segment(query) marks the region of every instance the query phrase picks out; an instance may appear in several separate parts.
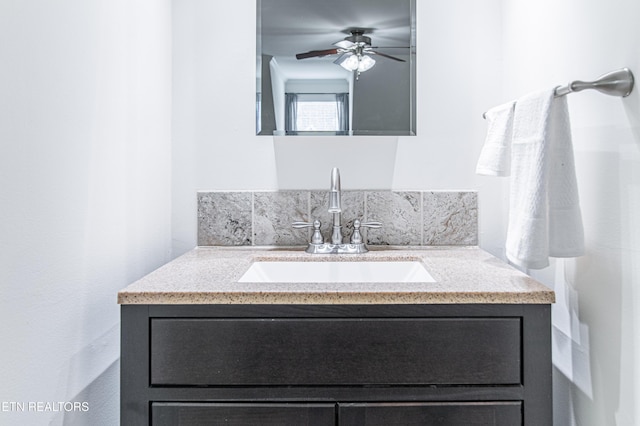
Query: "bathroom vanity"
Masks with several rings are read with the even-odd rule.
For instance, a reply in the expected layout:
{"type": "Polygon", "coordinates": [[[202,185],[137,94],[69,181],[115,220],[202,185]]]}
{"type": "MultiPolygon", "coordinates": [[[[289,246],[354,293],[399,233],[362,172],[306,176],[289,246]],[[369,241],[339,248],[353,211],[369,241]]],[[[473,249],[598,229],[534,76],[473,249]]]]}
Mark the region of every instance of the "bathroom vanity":
{"type": "Polygon", "coordinates": [[[309,255],[299,250],[238,249],[209,247],[195,249],[122,290],[118,295],[122,315],[121,398],[121,425],[368,425],[547,425],[552,424],[550,320],[550,304],[554,302],[553,291],[476,247],[379,250],[356,256],[309,255]],[[238,282],[253,263],[277,261],[294,262],[420,262],[433,278],[433,282],[415,281],[325,282],[238,282]]]}

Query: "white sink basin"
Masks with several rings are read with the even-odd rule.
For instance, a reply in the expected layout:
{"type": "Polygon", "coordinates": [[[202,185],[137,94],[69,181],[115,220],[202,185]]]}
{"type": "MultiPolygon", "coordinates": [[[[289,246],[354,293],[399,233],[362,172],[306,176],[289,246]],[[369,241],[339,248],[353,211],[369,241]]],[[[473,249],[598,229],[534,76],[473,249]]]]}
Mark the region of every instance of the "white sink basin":
{"type": "Polygon", "coordinates": [[[331,282],[372,283],[415,282],[436,282],[424,267],[422,263],[417,261],[258,261],[253,263],[244,275],[240,278],[239,282],[268,282],[291,283],[327,283],[331,282]]]}

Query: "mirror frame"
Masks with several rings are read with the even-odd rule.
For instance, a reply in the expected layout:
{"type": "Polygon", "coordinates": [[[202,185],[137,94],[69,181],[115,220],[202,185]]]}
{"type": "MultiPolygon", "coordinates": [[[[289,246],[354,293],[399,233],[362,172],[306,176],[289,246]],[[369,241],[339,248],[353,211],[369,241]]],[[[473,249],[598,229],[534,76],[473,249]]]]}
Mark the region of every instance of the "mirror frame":
{"type": "MultiPolygon", "coordinates": [[[[403,123],[396,129],[389,130],[385,129],[367,128],[368,125],[350,127],[350,131],[345,133],[331,132],[296,132],[296,136],[320,136],[350,135],[397,136],[415,136],[417,132],[416,123],[416,0],[409,0],[409,24],[410,38],[407,57],[408,99],[397,108],[381,109],[381,114],[376,111],[370,116],[369,122],[374,126],[383,121],[380,116],[390,117],[402,110],[406,113],[401,119],[403,123]]],[[[263,26],[262,4],[271,0],[256,0],[256,97],[255,101],[256,127],[256,134],[267,136],[281,136],[286,134],[283,130],[276,130],[276,113],[273,104],[273,90],[271,82],[271,70],[272,66],[269,62],[270,57],[263,56],[262,30],[263,26]]],[[[367,83],[353,81],[350,88],[350,94],[353,95],[355,84],[362,85],[364,91],[367,83]]],[[[380,105],[367,100],[364,105],[380,105]]],[[[390,94],[382,94],[383,99],[390,99],[390,94]]],[[[308,50],[314,50],[321,46],[310,46],[308,50]]],[[[367,74],[363,73],[359,79],[365,79],[367,74]]],[[[355,98],[351,95],[352,110],[355,98]]],[[[372,36],[375,45],[375,29],[372,36]]],[[[395,0],[387,0],[393,4],[395,0]]],[[[387,60],[379,57],[380,61],[387,60]]],[[[375,65],[380,67],[384,63],[375,65]]]]}

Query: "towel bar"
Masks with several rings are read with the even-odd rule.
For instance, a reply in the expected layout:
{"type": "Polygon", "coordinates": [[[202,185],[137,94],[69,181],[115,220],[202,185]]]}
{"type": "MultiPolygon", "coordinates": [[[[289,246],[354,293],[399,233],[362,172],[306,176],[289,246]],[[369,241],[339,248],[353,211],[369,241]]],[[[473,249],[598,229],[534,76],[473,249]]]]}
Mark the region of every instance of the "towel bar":
{"type": "MultiPolygon", "coordinates": [[[[619,70],[613,71],[602,75],[593,81],[582,81],[578,80],[571,82],[565,86],[558,86],[555,90],[555,97],[563,96],[573,92],[577,92],[588,89],[593,89],[608,95],[615,96],[626,97],[632,92],[634,85],[634,77],[632,72],[627,67],[619,70]]],[[[482,113],[483,118],[486,118],[486,113],[482,113]]]]}

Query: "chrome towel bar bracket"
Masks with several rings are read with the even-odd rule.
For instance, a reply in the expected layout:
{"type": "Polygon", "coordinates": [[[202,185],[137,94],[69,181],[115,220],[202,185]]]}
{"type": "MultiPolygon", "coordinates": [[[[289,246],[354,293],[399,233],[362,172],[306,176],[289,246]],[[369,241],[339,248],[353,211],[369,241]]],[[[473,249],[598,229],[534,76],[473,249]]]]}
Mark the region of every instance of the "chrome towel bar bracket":
{"type": "Polygon", "coordinates": [[[559,97],[573,92],[577,92],[588,89],[593,89],[608,95],[615,96],[626,97],[632,92],[634,85],[634,77],[632,72],[627,67],[619,70],[613,71],[602,75],[593,81],[581,81],[577,80],[572,82],[565,86],[560,86],[555,89],[555,96],[559,97]]]}

